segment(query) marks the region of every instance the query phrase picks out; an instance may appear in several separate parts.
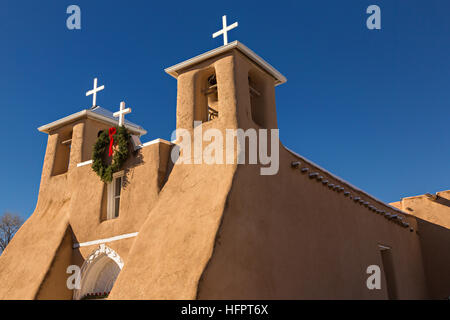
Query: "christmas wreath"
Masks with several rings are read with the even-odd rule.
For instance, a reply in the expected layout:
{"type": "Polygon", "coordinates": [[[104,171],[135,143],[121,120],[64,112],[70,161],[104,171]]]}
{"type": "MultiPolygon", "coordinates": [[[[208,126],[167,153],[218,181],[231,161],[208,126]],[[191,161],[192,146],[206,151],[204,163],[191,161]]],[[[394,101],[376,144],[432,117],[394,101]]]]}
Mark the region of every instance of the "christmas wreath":
{"type": "Polygon", "coordinates": [[[128,157],[129,149],[129,142],[130,136],[126,128],[122,126],[117,127],[112,127],[107,131],[102,131],[93,147],[93,161],[92,168],[105,183],[112,181],[113,174],[119,170],[128,157]],[[110,165],[107,167],[104,161],[104,156],[106,149],[109,145],[109,156],[113,157],[110,165]],[[113,148],[115,144],[118,148],[113,148]]]}

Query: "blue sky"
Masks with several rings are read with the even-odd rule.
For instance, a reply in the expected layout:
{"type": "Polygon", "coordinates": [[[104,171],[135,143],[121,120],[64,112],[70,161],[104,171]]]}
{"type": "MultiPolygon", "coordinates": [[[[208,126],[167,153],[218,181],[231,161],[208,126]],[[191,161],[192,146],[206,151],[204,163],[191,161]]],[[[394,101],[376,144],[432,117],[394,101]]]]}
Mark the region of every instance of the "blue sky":
{"type": "Polygon", "coordinates": [[[115,111],[123,99],[134,111],[126,118],[143,126],[148,132],[143,141],[159,138],[169,139],[175,126],[176,104],[176,81],[164,72],[165,68],[221,45],[221,38],[212,39],[211,34],[221,28],[221,16],[227,14],[229,24],[238,21],[239,27],[229,32],[229,41],[239,40],[260,55],[287,77],[289,82],[276,88],[279,129],[283,144],[360,188],[387,202],[396,201],[403,197],[450,189],[449,107],[450,101],[450,25],[448,21],[450,1],[424,0],[269,1],[125,1],[49,0],[43,1],[1,0],[0,5],[0,97],[2,150],[0,159],[3,181],[0,185],[0,213],[9,210],[28,218],[35,208],[47,139],[47,135],[37,131],[37,127],[89,107],[92,100],[84,95],[95,77],[107,88],[98,95],[98,105],[115,111]],[[366,29],[366,9],[371,3],[381,7],[382,30],[366,29]],[[66,9],[71,3],[81,7],[81,30],[67,30],[66,25],[66,9]]]}

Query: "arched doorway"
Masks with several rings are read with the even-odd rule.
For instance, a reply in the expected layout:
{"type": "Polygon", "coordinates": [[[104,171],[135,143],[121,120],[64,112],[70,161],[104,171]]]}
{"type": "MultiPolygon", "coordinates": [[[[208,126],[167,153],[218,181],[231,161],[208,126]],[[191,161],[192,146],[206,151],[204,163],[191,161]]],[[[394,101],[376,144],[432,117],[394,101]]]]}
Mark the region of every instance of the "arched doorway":
{"type": "Polygon", "coordinates": [[[81,289],[74,292],[74,299],[79,300],[88,297],[103,297],[105,293],[109,294],[123,266],[123,262],[119,255],[112,249],[102,244],[96,250],[91,253],[84,263],[81,269],[81,289]]]}

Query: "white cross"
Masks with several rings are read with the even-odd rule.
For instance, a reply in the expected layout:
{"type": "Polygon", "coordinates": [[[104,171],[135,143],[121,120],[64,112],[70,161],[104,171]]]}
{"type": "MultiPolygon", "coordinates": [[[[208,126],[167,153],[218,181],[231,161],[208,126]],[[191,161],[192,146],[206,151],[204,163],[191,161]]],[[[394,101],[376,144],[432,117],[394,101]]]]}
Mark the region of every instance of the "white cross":
{"type": "Polygon", "coordinates": [[[120,111],[114,113],[113,116],[115,117],[119,117],[119,126],[123,126],[125,122],[125,114],[127,114],[131,113],[131,108],[126,108],[125,110],[125,102],[121,102],[120,105],[120,111]]]}
{"type": "Polygon", "coordinates": [[[214,38],[215,38],[223,34],[224,45],[227,45],[228,43],[228,39],[227,32],[232,29],[236,28],[238,26],[238,22],[236,22],[229,26],[227,26],[227,21],[226,16],[225,14],[222,18],[223,25],[223,29],[220,30],[216,32],[211,36],[214,38]]]}
{"type": "Polygon", "coordinates": [[[94,88],[91,90],[86,92],[86,96],[93,95],[93,107],[97,106],[96,105],[96,101],[97,93],[105,88],[105,87],[103,84],[101,87],[97,87],[97,78],[94,78],[94,88]]]}

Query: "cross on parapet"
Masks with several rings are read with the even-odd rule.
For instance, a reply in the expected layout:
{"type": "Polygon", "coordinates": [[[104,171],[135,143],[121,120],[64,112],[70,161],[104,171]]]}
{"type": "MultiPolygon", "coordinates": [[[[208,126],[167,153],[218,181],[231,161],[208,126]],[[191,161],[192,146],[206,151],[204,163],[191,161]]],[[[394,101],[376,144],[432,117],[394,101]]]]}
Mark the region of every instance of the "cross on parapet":
{"type": "Polygon", "coordinates": [[[238,22],[236,22],[232,24],[229,26],[227,26],[227,21],[226,16],[225,14],[222,18],[223,27],[224,28],[216,32],[211,36],[214,38],[215,38],[223,34],[224,45],[227,45],[228,43],[228,39],[227,32],[237,27],[238,26],[238,22]]]}
{"type": "Polygon", "coordinates": [[[119,126],[123,126],[125,122],[125,114],[127,114],[131,113],[131,108],[126,108],[125,110],[125,102],[122,101],[120,104],[120,110],[114,113],[113,114],[114,117],[118,117],[119,119],[119,126]]]}
{"type": "Polygon", "coordinates": [[[86,92],[86,96],[93,95],[93,103],[92,107],[95,107],[96,105],[96,101],[97,93],[105,88],[105,86],[103,85],[99,87],[97,87],[97,78],[94,78],[94,88],[91,90],[86,92]]]}

